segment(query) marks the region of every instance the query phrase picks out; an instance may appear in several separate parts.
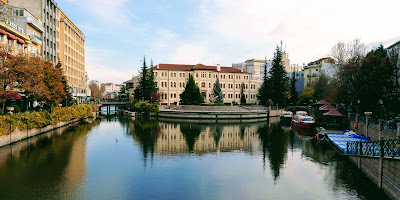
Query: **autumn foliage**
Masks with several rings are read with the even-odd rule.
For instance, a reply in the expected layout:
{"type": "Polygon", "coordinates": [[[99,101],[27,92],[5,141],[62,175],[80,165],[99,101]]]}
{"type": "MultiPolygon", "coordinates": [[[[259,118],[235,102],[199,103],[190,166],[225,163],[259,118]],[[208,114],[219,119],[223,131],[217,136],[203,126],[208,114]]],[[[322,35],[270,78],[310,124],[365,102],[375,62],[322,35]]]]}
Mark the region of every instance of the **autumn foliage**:
{"type": "Polygon", "coordinates": [[[31,94],[31,99],[52,106],[59,104],[65,95],[65,93],[63,89],[61,68],[53,66],[51,62],[43,60],[39,58],[29,58],[22,55],[5,57],[4,54],[0,60],[0,80],[1,85],[0,90],[0,98],[3,105],[7,97],[7,91],[18,90],[24,91],[27,94],[31,94]]]}

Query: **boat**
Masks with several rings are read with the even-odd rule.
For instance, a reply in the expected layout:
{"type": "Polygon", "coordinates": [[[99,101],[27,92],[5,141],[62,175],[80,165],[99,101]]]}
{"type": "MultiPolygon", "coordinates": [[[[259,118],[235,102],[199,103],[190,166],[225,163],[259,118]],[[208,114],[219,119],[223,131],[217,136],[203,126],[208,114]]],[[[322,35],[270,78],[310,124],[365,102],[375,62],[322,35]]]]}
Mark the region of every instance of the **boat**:
{"type": "Polygon", "coordinates": [[[294,115],[299,116],[308,116],[308,113],[305,111],[296,111],[296,114],[294,115]]]}
{"type": "Polygon", "coordinates": [[[314,129],[315,127],[315,119],[314,121],[313,117],[306,115],[307,116],[299,115],[295,115],[292,120],[292,126],[293,126],[297,128],[310,129],[314,129]]]}
{"type": "Polygon", "coordinates": [[[287,120],[291,121],[293,117],[293,113],[289,111],[284,111],[281,113],[280,120],[287,120]]]}

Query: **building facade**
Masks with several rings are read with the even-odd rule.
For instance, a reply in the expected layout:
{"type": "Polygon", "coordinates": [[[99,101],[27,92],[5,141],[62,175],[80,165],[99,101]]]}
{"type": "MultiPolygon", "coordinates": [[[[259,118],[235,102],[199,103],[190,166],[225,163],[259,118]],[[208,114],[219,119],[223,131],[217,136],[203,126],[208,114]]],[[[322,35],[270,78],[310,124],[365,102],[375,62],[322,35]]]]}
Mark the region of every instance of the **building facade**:
{"type": "Polygon", "coordinates": [[[8,4],[15,7],[24,8],[28,10],[31,14],[43,22],[42,45],[42,54],[44,59],[48,59],[54,63],[57,63],[57,57],[56,50],[57,52],[56,35],[56,30],[57,14],[56,16],[57,9],[57,5],[55,0],[8,0],[8,4]]]}
{"type": "Polygon", "coordinates": [[[27,52],[28,56],[33,57],[38,57],[42,58],[42,36],[44,28],[43,27],[43,23],[26,9],[12,6],[8,6],[9,14],[7,21],[6,19],[6,24],[11,26],[20,32],[26,35],[30,39],[23,45],[27,46],[27,52]]]}
{"type": "Polygon", "coordinates": [[[308,63],[308,65],[304,67],[304,88],[308,86],[317,81],[319,77],[323,74],[328,76],[331,77],[336,73],[336,69],[337,67],[333,58],[327,57],[326,58],[322,58],[312,62],[308,63]]]}
{"type": "Polygon", "coordinates": [[[161,95],[160,104],[163,105],[178,105],[180,100],[180,95],[184,90],[188,80],[189,74],[193,76],[202,96],[204,97],[204,103],[210,103],[211,93],[218,76],[220,82],[222,91],[224,95],[224,103],[240,102],[241,85],[244,84],[244,94],[246,99],[246,103],[257,103],[257,79],[252,79],[249,72],[231,67],[221,67],[220,65],[214,66],[206,66],[201,64],[193,65],[167,64],[160,64],[153,67],[155,78],[161,95]]]}
{"type": "Polygon", "coordinates": [[[61,9],[57,8],[57,51],[57,56],[58,60],[62,65],[61,67],[63,71],[64,76],[67,78],[68,84],[71,88],[71,92],[80,104],[81,103],[86,100],[87,96],[86,92],[87,80],[85,68],[85,38],[83,33],[61,9]]]}

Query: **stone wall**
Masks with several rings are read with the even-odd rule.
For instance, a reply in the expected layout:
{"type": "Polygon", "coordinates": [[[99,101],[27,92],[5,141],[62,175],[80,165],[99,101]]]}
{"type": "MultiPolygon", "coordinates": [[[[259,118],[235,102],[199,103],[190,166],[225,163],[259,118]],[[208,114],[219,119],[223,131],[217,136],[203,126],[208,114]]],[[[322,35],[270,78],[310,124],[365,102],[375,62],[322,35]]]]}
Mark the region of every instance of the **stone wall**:
{"type": "Polygon", "coordinates": [[[375,158],[369,157],[349,156],[350,160],[355,164],[380,188],[389,196],[394,199],[400,199],[400,160],[398,159],[375,158]]]}
{"type": "Polygon", "coordinates": [[[58,129],[67,125],[80,121],[82,119],[76,119],[66,122],[59,122],[53,125],[49,125],[45,127],[40,128],[28,129],[21,130],[17,129],[12,132],[12,133],[8,135],[4,135],[0,136],[0,147],[1,147],[20,141],[37,135],[40,134],[53,130],[58,129]]]}

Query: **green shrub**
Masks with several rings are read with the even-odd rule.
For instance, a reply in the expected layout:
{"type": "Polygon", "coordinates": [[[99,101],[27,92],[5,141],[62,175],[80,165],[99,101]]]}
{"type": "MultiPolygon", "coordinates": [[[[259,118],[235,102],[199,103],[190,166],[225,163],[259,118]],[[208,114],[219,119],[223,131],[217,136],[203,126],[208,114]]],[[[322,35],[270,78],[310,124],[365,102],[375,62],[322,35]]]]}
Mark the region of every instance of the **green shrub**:
{"type": "Polygon", "coordinates": [[[153,105],[145,101],[141,101],[134,104],[134,111],[139,113],[140,114],[144,115],[148,115],[153,112],[158,112],[158,108],[159,109],[157,105],[153,105]]]}
{"type": "Polygon", "coordinates": [[[50,113],[46,111],[35,112],[29,113],[30,112],[22,113],[17,113],[10,116],[0,116],[0,135],[10,134],[10,123],[12,126],[12,130],[13,132],[16,128],[21,129],[26,129],[39,128],[59,122],[64,122],[69,121],[73,119],[80,119],[86,117],[92,116],[92,111],[90,106],[86,105],[78,105],[80,106],[66,107],[60,108],[58,107],[54,108],[52,112],[50,113]]]}

